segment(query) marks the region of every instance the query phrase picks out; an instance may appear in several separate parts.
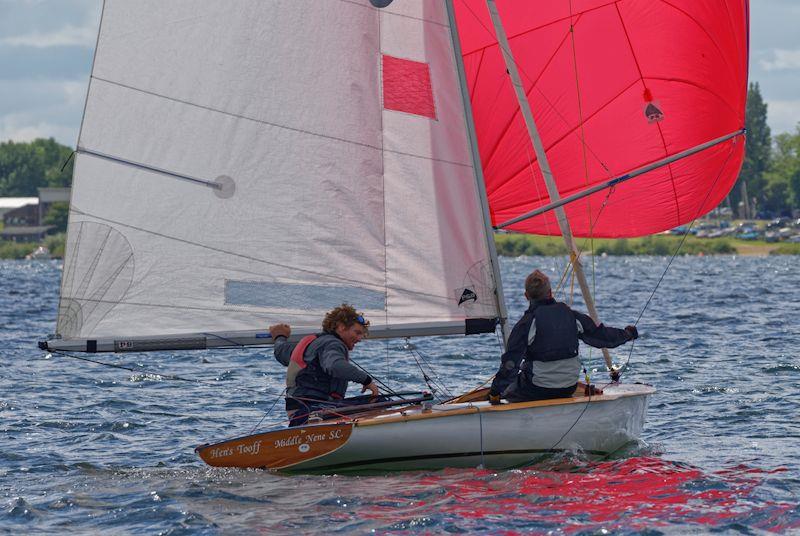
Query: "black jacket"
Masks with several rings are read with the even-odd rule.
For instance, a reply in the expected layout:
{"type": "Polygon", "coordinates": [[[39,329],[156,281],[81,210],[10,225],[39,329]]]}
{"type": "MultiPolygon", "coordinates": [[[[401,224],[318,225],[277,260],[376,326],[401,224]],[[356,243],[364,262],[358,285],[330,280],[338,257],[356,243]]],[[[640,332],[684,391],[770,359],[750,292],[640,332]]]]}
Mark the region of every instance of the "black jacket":
{"type": "Polygon", "coordinates": [[[531,361],[554,361],[571,358],[578,356],[578,339],[582,340],[591,346],[599,348],[613,348],[630,340],[630,336],[625,330],[596,324],[588,315],[573,310],[567,305],[551,298],[532,302],[529,307],[514,327],[510,335],[506,352],[501,357],[501,363],[490,390],[491,395],[499,395],[514,381],[519,371],[522,360],[531,361]],[[536,335],[532,343],[528,344],[528,337],[534,318],[536,322],[536,335]]]}

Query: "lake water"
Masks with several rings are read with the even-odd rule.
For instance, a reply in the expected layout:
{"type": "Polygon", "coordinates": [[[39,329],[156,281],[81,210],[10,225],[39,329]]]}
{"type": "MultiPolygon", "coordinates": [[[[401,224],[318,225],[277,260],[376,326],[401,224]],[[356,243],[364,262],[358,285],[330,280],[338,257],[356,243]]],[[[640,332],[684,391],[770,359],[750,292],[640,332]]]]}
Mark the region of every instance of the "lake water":
{"type": "MultiPolygon", "coordinates": [[[[642,381],[657,386],[641,442],[605,461],[589,461],[577,453],[557,454],[526,469],[496,472],[478,469],[357,476],[288,476],[260,471],[223,470],[206,467],[192,451],[198,444],[237,435],[279,424],[281,407],[264,417],[283,388],[284,370],[265,349],[88,356],[94,359],[136,369],[131,372],[38,351],[36,341],[54,330],[60,267],[57,262],[0,261],[0,532],[19,534],[51,533],[182,534],[370,532],[402,534],[421,532],[600,534],[800,533],[800,321],[800,260],[796,257],[684,257],[675,260],[643,315],[624,381],[642,381]],[[158,374],[174,374],[194,381],[169,381],[158,374]]],[[[634,322],[668,263],[665,257],[587,259],[588,272],[595,268],[600,316],[610,325],[622,326],[634,322]]],[[[495,337],[421,339],[415,342],[434,366],[442,383],[455,393],[484,382],[496,369],[500,350],[495,337]]],[[[394,388],[426,389],[419,370],[399,341],[368,341],[357,347],[353,358],[394,388]]],[[[521,288],[525,273],[538,266],[557,278],[565,266],[563,260],[550,258],[501,259],[511,318],[516,321],[524,307],[521,288]]],[[[593,368],[600,368],[602,356],[584,348],[581,355],[593,368]]],[[[630,345],[614,351],[616,361],[628,360],[630,345]]]]}

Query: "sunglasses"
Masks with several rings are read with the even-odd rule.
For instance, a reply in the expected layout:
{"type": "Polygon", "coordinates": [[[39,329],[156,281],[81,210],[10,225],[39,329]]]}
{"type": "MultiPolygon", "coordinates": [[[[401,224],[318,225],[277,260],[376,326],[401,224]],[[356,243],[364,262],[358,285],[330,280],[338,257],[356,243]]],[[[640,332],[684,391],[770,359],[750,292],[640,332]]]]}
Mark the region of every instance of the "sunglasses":
{"type": "Polygon", "coordinates": [[[366,324],[366,321],[364,317],[362,315],[358,315],[355,319],[357,323],[358,323],[363,326],[367,325],[366,324]]]}

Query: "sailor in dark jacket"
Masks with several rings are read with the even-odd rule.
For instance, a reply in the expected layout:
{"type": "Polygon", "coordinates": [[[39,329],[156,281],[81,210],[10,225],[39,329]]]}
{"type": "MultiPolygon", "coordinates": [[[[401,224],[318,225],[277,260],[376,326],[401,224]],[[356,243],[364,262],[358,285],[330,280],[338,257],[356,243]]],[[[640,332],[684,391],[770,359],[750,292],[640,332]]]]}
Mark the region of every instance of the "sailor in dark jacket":
{"type": "Polygon", "coordinates": [[[639,337],[635,325],[621,329],[597,325],[588,315],[572,310],[567,304],[553,300],[549,278],[542,272],[536,269],[525,280],[525,295],[531,304],[510,334],[506,352],[501,356],[501,364],[490,389],[490,403],[499,404],[501,396],[512,402],[568,397],[572,396],[577,386],[581,365],[578,355],[578,339],[596,348],[612,348],[639,337]]]}
{"type": "Polygon", "coordinates": [[[276,360],[287,367],[287,380],[286,409],[292,426],[303,424],[308,420],[309,413],[327,406],[326,402],[343,399],[350,381],[363,385],[362,393],[369,389],[375,398],[379,395],[377,386],[369,374],[349,363],[349,351],[367,335],[369,322],[350,305],[344,304],[327,313],[322,324],[322,333],[305,337],[295,344],[287,341],[292,329],[286,324],[271,325],[269,330],[274,342],[274,353],[276,360]]]}

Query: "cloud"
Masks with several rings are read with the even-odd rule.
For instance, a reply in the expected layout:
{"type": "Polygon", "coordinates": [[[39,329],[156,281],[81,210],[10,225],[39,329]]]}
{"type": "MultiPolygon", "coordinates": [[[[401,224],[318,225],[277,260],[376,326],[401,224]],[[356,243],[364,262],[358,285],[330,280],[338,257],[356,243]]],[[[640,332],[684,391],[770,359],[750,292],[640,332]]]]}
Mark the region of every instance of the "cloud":
{"type": "Polygon", "coordinates": [[[770,126],[771,134],[774,135],[784,132],[794,132],[800,122],[800,99],[792,100],[767,100],[768,112],[768,122],[770,126]]]}
{"type": "Polygon", "coordinates": [[[69,146],[74,145],[77,138],[77,128],[73,125],[67,125],[51,123],[44,121],[39,121],[31,124],[29,114],[12,114],[0,118],[0,141],[11,140],[19,142],[31,141],[38,138],[48,138],[52,137],[61,143],[67,144],[69,146]]]}
{"type": "Polygon", "coordinates": [[[800,49],[793,50],[779,49],[774,49],[772,52],[772,57],[769,59],[763,59],[759,60],[760,67],[767,71],[794,70],[800,69],[800,49]]]}
{"type": "Polygon", "coordinates": [[[71,146],[75,144],[83,108],[88,80],[35,80],[0,81],[0,140],[28,141],[40,137],[52,137],[61,143],[71,146]]]}
{"type": "Polygon", "coordinates": [[[36,31],[21,35],[5,37],[0,40],[0,45],[17,46],[26,46],[38,48],[42,48],[66,46],[77,46],[89,48],[93,48],[96,42],[97,32],[96,27],[92,26],[77,27],[72,25],[67,25],[57,30],[49,32],[40,32],[36,31]]]}

